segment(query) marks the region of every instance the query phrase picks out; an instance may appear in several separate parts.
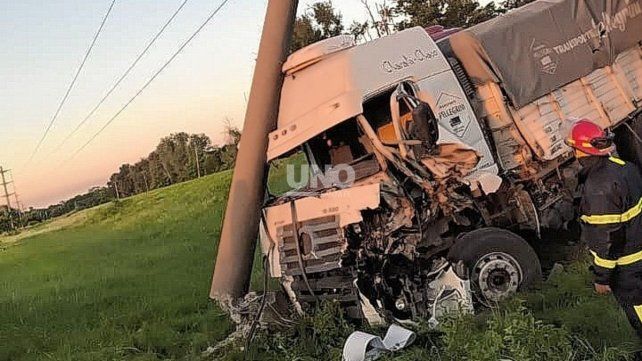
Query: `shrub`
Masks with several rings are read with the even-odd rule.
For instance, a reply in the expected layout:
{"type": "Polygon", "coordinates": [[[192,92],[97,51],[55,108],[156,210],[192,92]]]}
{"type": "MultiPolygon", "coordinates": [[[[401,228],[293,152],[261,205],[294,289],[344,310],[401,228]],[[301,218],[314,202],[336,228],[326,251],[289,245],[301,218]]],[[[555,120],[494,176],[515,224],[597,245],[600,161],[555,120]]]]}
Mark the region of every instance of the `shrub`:
{"type": "MultiPolygon", "coordinates": [[[[609,347],[596,351],[590,343],[572,334],[564,328],[549,324],[537,319],[521,300],[515,299],[494,310],[483,313],[477,316],[467,315],[459,315],[446,320],[441,324],[439,331],[431,330],[423,320],[414,328],[418,336],[414,345],[408,349],[392,354],[387,355],[381,360],[398,361],[425,360],[454,361],[502,361],[506,360],[525,361],[622,361],[630,359],[626,350],[609,347]]],[[[250,359],[261,360],[340,360],[343,344],[354,328],[342,318],[337,303],[326,303],[313,315],[300,318],[291,329],[280,332],[263,332],[257,337],[249,353],[250,359]]],[[[229,354],[223,359],[241,359],[239,352],[234,356],[229,354]]],[[[365,330],[382,336],[386,330],[370,330],[365,330]]]]}

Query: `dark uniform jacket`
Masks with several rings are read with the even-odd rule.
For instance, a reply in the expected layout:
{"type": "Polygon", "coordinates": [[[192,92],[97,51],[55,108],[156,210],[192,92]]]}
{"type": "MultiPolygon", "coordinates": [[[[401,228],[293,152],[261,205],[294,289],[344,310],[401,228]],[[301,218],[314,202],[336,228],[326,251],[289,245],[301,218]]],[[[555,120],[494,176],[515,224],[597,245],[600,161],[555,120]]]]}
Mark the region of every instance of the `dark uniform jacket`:
{"type": "Polygon", "coordinates": [[[642,288],[640,284],[642,267],[642,178],[636,166],[613,157],[588,157],[579,159],[584,167],[580,175],[580,183],[583,184],[580,210],[582,225],[582,238],[588,245],[593,258],[596,283],[610,285],[617,296],[626,302],[642,302],[642,288]]]}

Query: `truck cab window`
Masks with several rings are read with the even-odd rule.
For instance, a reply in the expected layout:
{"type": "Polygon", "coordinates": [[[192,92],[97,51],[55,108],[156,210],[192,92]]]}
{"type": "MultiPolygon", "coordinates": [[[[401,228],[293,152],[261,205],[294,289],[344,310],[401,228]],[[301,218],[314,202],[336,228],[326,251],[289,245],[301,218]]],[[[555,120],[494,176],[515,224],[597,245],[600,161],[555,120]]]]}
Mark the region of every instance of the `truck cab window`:
{"type": "Polygon", "coordinates": [[[438,135],[438,127],[433,113],[429,105],[416,97],[416,89],[411,83],[405,82],[395,88],[370,99],[364,103],[364,115],[377,134],[382,143],[391,147],[398,147],[403,157],[409,154],[415,157],[420,157],[427,152],[436,143],[438,135]]]}
{"type": "Polygon", "coordinates": [[[339,174],[341,169],[347,166],[351,167],[355,174],[357,180],[379,172],[381,168],[374,154],[371,142],[359,127],[355,117],[335,126],[308,141],[306,149],[308,150],[309,157],[317,167],[312,170],[324,172],[326,176],[335,169],[339,174]]]}
{"type": "Polygon", "coordinates": [[[324,132],[318,136],[310,140],[308,144],[318,166],[323,170],[326,166],[331,167],[343,164],[350,164],[356,160],[371,153],[367,149],[363,142],[363,135],[359,129],[355,120],[348,120],[324,132]]]}
{"type": "Polygon", "coordinates": [[[390,97],[393,91],[389,91],[370,99],[364,103],[364,115],[374,130],[376,131],[379,138],[383,143],[389,145],[396,144],[399,140],[395,133],[390,110],[390,97]]]}

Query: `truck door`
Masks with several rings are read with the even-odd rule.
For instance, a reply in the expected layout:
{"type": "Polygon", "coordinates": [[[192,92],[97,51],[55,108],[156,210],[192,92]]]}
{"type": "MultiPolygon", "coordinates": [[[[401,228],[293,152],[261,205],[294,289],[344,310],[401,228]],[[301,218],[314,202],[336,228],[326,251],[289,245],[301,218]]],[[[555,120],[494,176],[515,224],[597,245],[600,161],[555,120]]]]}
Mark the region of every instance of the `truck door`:
{"type": "Polygon", "coordinates": [[[452,71],[447,71],[423,79],[416,84],[418,91],[418,97],[429,104],[438,120],[440,128],[440,136],[439,143],[461,142],[476,150],[480,154],[481,159],[472,176],[478,173],[487,173],[498,174],[498,169],[489,145],[485,137],[480,124],[464,92],[452,71]]]}

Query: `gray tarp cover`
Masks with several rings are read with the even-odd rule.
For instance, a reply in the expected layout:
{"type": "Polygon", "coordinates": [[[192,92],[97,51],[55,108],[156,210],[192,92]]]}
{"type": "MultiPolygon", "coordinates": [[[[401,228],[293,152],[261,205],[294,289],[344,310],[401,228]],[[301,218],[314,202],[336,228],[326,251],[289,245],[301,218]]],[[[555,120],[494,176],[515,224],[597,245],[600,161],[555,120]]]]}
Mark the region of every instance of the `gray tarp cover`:
{"type": "Polygon", "coordinates": [[[642,41],[642,0],[539,0],[491,20],[450,36],[449,41],[452,49],[474,82],[481,84],[491,81],[500,82],[515,106],[519,108],[564,85],[587,75],[596,69],[612,64],[619,53],[642,41]]]}

